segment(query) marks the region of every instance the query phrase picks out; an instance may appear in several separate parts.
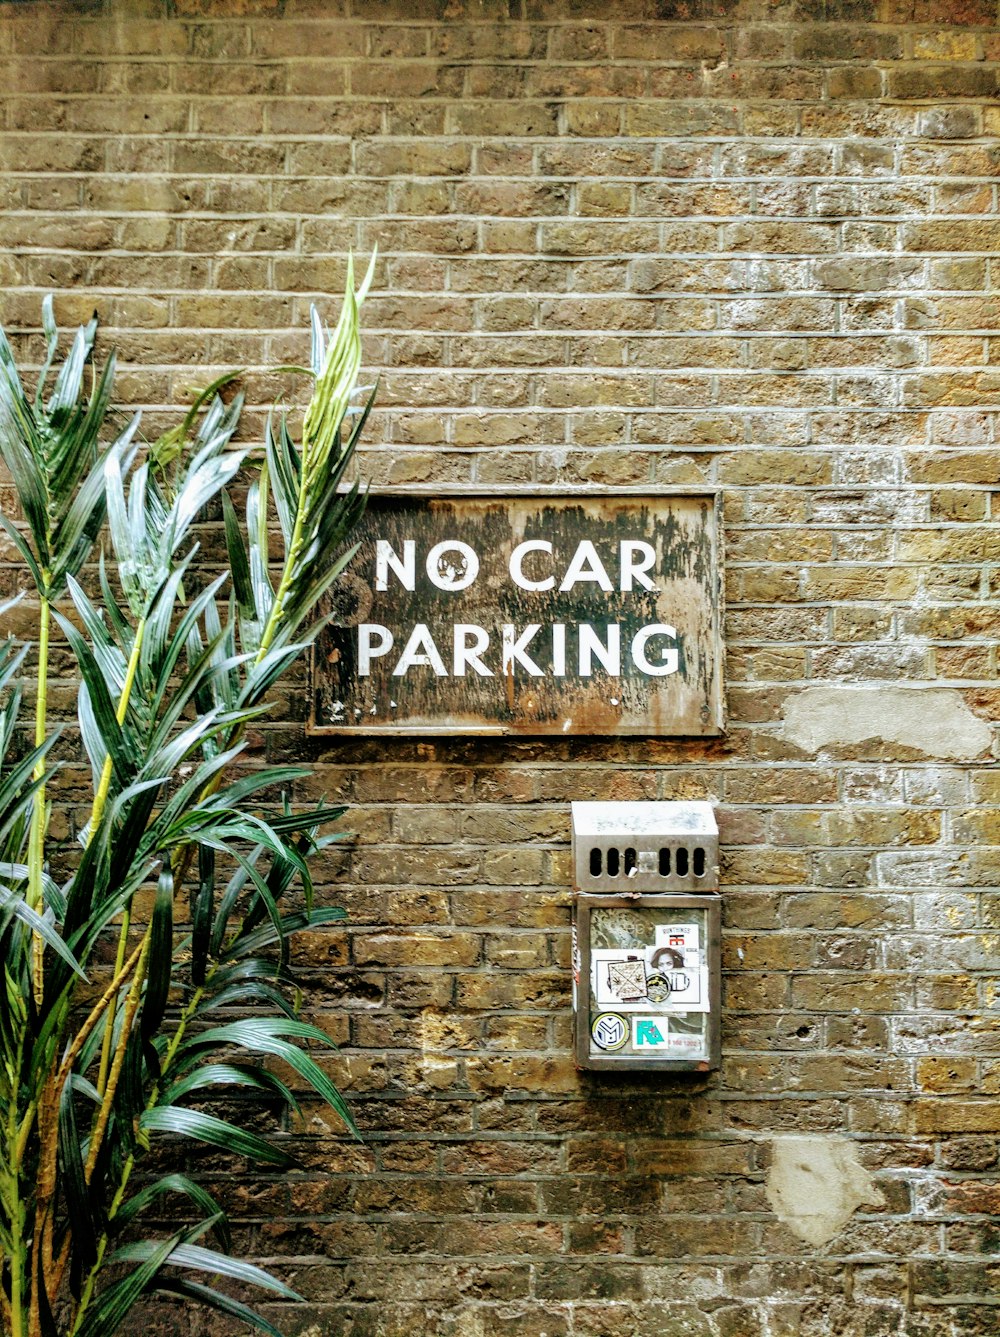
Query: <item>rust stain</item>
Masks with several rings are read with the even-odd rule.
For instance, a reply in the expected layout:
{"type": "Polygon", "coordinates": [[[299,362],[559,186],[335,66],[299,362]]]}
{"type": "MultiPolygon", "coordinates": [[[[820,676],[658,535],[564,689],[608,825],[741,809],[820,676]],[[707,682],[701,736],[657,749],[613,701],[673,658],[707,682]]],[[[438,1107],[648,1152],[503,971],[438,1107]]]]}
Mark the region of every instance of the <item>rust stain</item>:
{"type": "Polygon", "coordinates": [[[505,684],[506,696],[508,708],[512,711],[515,709],[515,697],[516,697],[513,667],[512,663],[508,664],[507,671],[505,675],[505,684]]]}

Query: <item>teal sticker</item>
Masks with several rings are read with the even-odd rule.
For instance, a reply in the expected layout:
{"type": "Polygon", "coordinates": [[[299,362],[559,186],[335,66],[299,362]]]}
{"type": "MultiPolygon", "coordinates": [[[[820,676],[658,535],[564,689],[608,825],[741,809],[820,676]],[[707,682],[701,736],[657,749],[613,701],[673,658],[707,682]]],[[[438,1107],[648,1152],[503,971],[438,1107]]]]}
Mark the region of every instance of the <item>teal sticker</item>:
{"type": "Polygon", "coordinates": [[[638,1052],[665,1051],[675,1048],[674,1042],[676,1038],[671,1032],[669,1019],[663,1015],[647,1015],[632,1016],[631,1020],[633,1049],[638,1052]]]}

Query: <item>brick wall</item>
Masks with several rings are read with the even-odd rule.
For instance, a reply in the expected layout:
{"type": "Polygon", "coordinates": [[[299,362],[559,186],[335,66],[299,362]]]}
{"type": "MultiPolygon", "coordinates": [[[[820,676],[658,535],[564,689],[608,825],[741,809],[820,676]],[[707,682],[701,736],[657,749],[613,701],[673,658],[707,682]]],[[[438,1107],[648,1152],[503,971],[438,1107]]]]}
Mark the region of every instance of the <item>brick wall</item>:
{"type": "MultiPolygon", "coordinates": [[[[299,795],[344,794],[358,842],[329,872],[328,894],[350,907],[350,929],[303,942],[298,960],[311,1011],[345,1047],[332,1065],[368,1135],[360,1148],[328,1135],[301,1144],[308,1171],[274,1183],[219,1164],[219,1192],[233,1207],[244,1252],[276,1261],[309,1301],[279,1312],[287,1332],[358,1337],[760,1337],[983,1337],[995,1331],[1000,1059],[994,974],[1000,917],[1000,780],[992,759],[1000,572],[995,427],[1000,310],[992,289],[1000,147],[1000,24],[986,0],[229,0],[128,0],[46,6],[1,3],[0,315],[31,353],[42,293],[55,288],[63,324],[100,310],[103,345],[122,349],[121,401],[149,406],[148,427],[217,369],[302,360],[309,300],[334,308],[346,249],[381,248],[377,290],[366,307],[368,362],[384,373],[362,472],[379,483],[718,483],[726,497],[728,733],[722,740],[306,741],[303,690],[288,692],[266,736],[271,757],[310,757],[316,770],[299,795]],[[568,801],[576,797],[710,798],[724,832],[724,1067],[710,1078],[622,1080],[580,1076],[570,1060],[568,801]],[[792,1132],[848,1160],[866,1198],[827,1245],[810,1244],[776,1214],[774,1169],[792,1132]]],[[[222,1329],[168,1309],[161,1331],[192,1336],[222,1329]]],[[[250,376],[251,399],[265,404],[278,382],[250,376]]]]}

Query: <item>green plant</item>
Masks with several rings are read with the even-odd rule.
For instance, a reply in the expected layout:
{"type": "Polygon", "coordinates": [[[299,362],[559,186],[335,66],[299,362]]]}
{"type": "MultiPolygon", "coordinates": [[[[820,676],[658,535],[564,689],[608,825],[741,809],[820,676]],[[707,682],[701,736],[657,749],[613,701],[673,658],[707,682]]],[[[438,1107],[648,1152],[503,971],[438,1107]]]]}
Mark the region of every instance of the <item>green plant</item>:
{"type": "Polygon", "coordinates": [[[355,408],[360,357],[359,308],[371,281],[371,267],[357,293],[350,268],[340,321],[330,337],[312,312],[312,392],[297,445],[284,415],[272,415],[241,522],[226,489],[252,462],[232,441],[241,399],[226,407],[210,386],[181,424],[144,452],[137,449],[137,417],[108,445],[99,445],[112,391],[113,355],[99,377],[89,371],[97,322],[80,329],[45,398],[58,346],[51,299],[43,306],[47,356],[33,400],[24,392],[7,339],[0,330],[0,449],[19,497],[24,522],[0,521],[38,591],[38,643],[33,736],[27,744],[17,729],[27,651],[0,643],[0,946],[4,969],[0,1008],[0,1324],[11,1337],[109,1337],[141,1296],[157,1290],[207,1304],[272,1334],[273,1325],[209,1281],[219,1275],[292,1297],[281,1281],[227,1254],[228,1222],[206,1189],[191,1174],[140,1175],[143,1154],[167,1137],[192,1139],[276,1168],[293,1164],[284,1145],[203,1108],[218,1092],[258,1096],[295,1109],[296,1095],[273,1068],[290,1071],[353,1127],[346,1105],[309,1049],[327,1038],[296,1016],[288,951],[291,935],[342,916],[314,904],[309,861],[338,836],[324,831],[345,809],[335,805],[295,813],[282,794],[306,768],[241,764],[247,725],[264,711],[267,692],[319,631],[319,603],[349,556],[344,544],[363,511],[364,497],[342,480],[372,402],[355,408]],[[50,847],[47,790],[58,784],[47,701],[53,622],[77,661],[79,734],[93,774],[91,812],[73,857],[50,847]],[[201,571],[192,526],[220,496],[229,570],[209,580],[201,571]],[[145,1218],[176,1220],[183,1198],[196,1210],[196,1224],[143,1238],[145,1218]],[[109,547],[85,569],[106,518],[109,547]],[[114,946],[110,972],[98,960],[102,942],[114,946]],[[281,539],[269,550],[271,508],[281,539]]]}

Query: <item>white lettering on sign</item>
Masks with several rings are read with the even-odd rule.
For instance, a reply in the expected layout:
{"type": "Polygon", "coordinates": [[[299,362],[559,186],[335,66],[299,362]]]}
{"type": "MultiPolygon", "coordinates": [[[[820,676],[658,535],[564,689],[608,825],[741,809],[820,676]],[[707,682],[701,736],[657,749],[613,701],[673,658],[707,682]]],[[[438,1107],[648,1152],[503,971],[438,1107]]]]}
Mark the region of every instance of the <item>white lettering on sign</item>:
{"type": "Polygon", "coordinates": [[[590,582],[596,583],[606,592],[613,592],[612,583],[592,541],[581,540],[559,587],[560,592],[571,590],[577,583],[590,582]]]}
{"type": "MultiPolygon", "coordinates": [[[[425,567],[428,578],[438,589],[451,591],[465,589],[475,581],[478,575],[480,564],[478,555],[470,545],[458,540],[447,540],[434,545],[426,554],[425,567]]],[[[377,538],[375,546],[376,565],[375,590],[383,593],[389,588],[389,571],[393,572],[403,587],[409,591],[415,590],[416,572],[416,544],[414,540],[404,540],[402,558],[387,540],[377,538]]]]}
{"type": "Polygon", "coordinates": [[[638,581],[641,586],[647,590],[652,591],[656,588],[654,583],[646,573],[655,566],[656,556],[654,548],[648,542],[637,540],[623,540],[620,545],[620,590],[624,592],[633,590],[633,581],[638,581]]]}
{"type": "Polygon", "coordinates": [[[453,632],[453,676],[465,676],[466,668],[471,667],[479,676],[490,677],[494,674],[482,661],[480,655],[489,647],[489,635],[484,629],[473,624],[455,624],[453,632]]]}
{"type": "Polygon", "coordinates": [[[553,676],[561,677],[566,675],[566,631],[565,624],[557,623],[552,626],[552,652],[553,676]]]}
{"type": "MultiPolygon", "coordinates": [[[[486,658],[495,642],[488,629],[471,623],[457,623],[451,628],[450,669],[427,623],[415,624],[391,671],[393,677],[403,677],[412,669],[430,668],[437,677],[513,675],[517,670],[529,677],[566,677],[569,659],[568,632],[576,633],[576,673],[583,679],[602,671],[610,677],[622,677],[624,653],[621,624],[594,625],[586,621],[573,628],[556,621],[544,630],[542,623],[530,623],[521,628],[509,623],[499,626],[499,655],[493,652],[492,668],[486,658]],[[543,641],[547,652],[548,669],[540,666],[543,641]]],[[[579,585],[594,585],[611,594],[616,586],[594,542],[584,539],[577,543],[557,587],[557,574],[563,562],[548,539],[528,539],[514,546],[507,565],[511,583],[528,593],[569,592],[579,585]]],[[[454,538],[435,543],[426,553],[424,564],[429,582],[442,593],[465,590],[478,579],[481,558],[469,544],[454,538]]],[[[629,667],[644,676],[663,677],[678,672],[680,659],[675,627],[665,623],[653,623],[636,630],[628,646],[629,667]]],[[[416,589],[417,555],[416,540],[403,539],[401,554],[385,539],[375,540],[375,591],[387,592],[392,579],[410,593],[416,589]]],[[[624,539],[617,542],[618,588],[620,592],[657,591],[651,575],[658,557],[652,544],[640,539],[624,539]]],[[[394,635],[388,628],[373,622],[358,625],[357,675],[370,677],[374,660],[387,656],[395,647],[394,635]]]]}
{"type": "Polygon", "coordinates": [[[443,541],[433,546],[428,553],[425,564],[428,578],[438,589],[455,591],[465,589],[476,580],[479,570],[479,557],[469,544],[459,541],[443,541]],[[448,554],[458,554],[457,561],[448,554]]]}
{"type": "MultiPolygon", "coordinates": [[[[530,677],[566,676],[568,630],[576,633],[576,664],[579,677],[593,677],[596,663],[610,678],[623,676],[623,648],[620,624],[612,623],[601,628],[588,623],[569,628],[563,623],[554,623],[543,633],[542,624],[532,623],[521,629],[512,624],[502,624],[498,657],[494,649],[494,662],[504,676],[513,675],[518,668],[530,677]],[[551,669],[543,669],[533,656],[541,657],[544,649],[550,651],[551,669]]],[[[482,677],[494,677],[496,669],[490,667],[485,658],[495,644],[488,630],[475,624],[457,623],[451,629],[451,674],[427,624],[415,624],[391,672],[393,677],[404,677],[411,668],[431,668],[437,677],[465,677],[469,670],[482,677]]],[[[645,676],[664,677],[679,670],[679,657],[675,629],[667,624],[654,624],[641,628],[632,638],[629,649],[630,665],[645,676]],[[651,659],[651,642],[670,641],[657,647],[658,660],[651,659]]],[[[391,630],[379,624],[363,623],[358,626],[358,677],[370,677],[372,661],[388,654],[395,647],[391,630]]]]}
{"type": "Polygon", "coordinates": [[[414,627],[401,655],[393,671],[393,676],[403,676],[411,666],[427,666],[433,668],[435,674],[440,677],[448,676],[444,663],[426,624],[418,623],[414,627]]]}
{"type": "Polygon", "coordinates": [[[580,625],[578,642],[579,652],[579,674],[582,678],[591,676],[593,657],[597,658],[607,672],[612,676],[621,676],[621,628],[617,623],[605,627],[605,641],[601,640],[597,630],[592,625],[584,623],[580,625]]]}
{"type": "MultiPolygon", "coordinates": [[[[480,557],[469,544],[459,540],[446,540],[436,544],[426,553],[425,568],[428,578],[440,590],[463,590],[476,582],[480,568],[480,557]]],[[[652,545],[642,540],[621,540],[618,546],[618,591],[631,592],[637,588],[655,592],[656,586],[648,573],[656,567],[656,552],[652,545]]],[[[412,592],[416,582],[416,541],[404,540],[401,556],[386,539],[377,539],[375,545],[375,590],[382,593],[388,590],[390,573],[394,574],[403,588],[412,592]]],[[[576,585],[590,583],[609,593],[616,589],[607,567],[591,540],[580,540],[570,559],[558,587],[560,592],[571,591],[576,585]]],[[[512,581],[518,588],[531,592],[545,592],[556,588],[556,576],[551,573],[534,578],[524,571],[526,558],[537,553],[553,557],[553,544],[547,540],[533,539],[518,544],[509,556],[508,569],[512,581]]]]}
{"type": "Polygon", "coordinates": [[[543,552],[551,554],[553,550],[550,542],[542,540],[529,540],[517,545],[512,552],[509,563],[509,571],[512,579],[517,586],[528,591],[542,592],[553,588],[555,584],[555,577],[550,575],[540,580],[531,580],[523,573],[523,562],[526,555],[532,552],[543,552]]]}
{"type": "Polygon", "coordinates": [[[675,639],[677,634],[675,628],[666,624],[654,624],[640,629],[632,639],[631,654],[634,663],[642,672],[653,676],[665,676],[676,672],[678,668],[678,650],[672,646],[662,650],[661,660],[659,664],[653,664],[647,657],[646,648],[650,640],[655,636],[663,636],[675,639]]]}
{"type": "Polygon", "coordinates": [[[394,572],[405,589],[413,591],[415,587],[416,567],[416,545],[414,540],[405,540],[403,544],[403,555],[402,560],[386,540],[378,539],[376,543],[376,568],[375,589],[380,592],[388,590],[388,574],[390,569],[394,572]]]}
{"type": "Polygon", "coordinates": [[[532,676],[538,677],[543,676],[543,670],[525,653],[525,647],[541,628],[541,624],[531,624],[517,637],[516,628],[511,624],[504,624],[502,628],[502,671],[505,676],[513,675],[515,660],[532,676]]]}
{"type": "Polygon", "coordinates": [[[389,629],[378,624],[361,624],[358,629],[358,668],[359,676],[370,676],[372,659],[386,655],[395,642],[389,629]]]}

